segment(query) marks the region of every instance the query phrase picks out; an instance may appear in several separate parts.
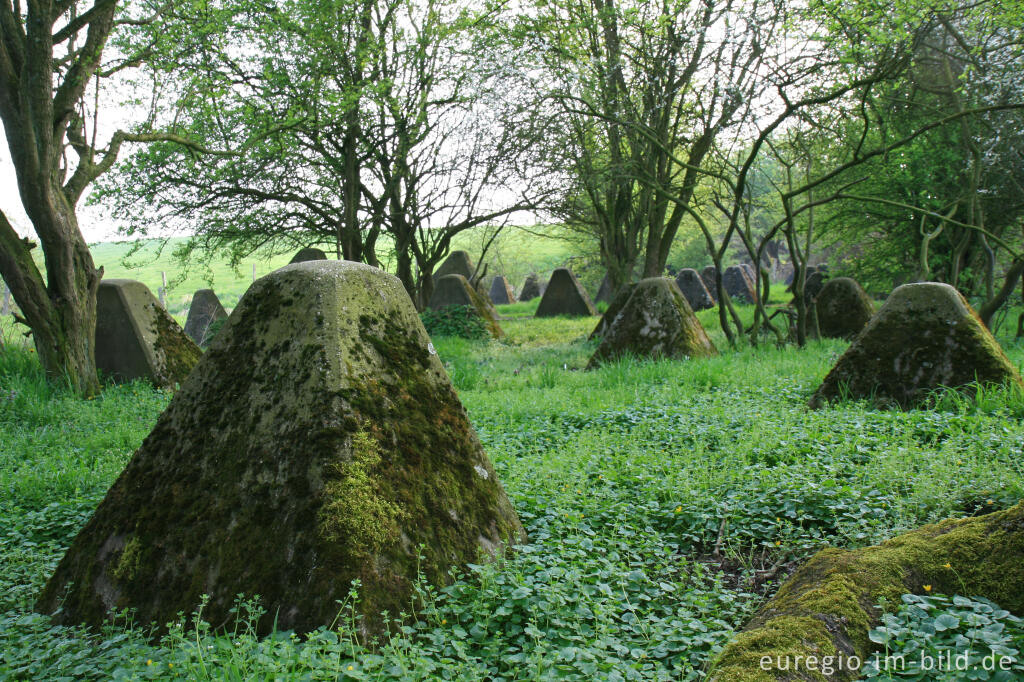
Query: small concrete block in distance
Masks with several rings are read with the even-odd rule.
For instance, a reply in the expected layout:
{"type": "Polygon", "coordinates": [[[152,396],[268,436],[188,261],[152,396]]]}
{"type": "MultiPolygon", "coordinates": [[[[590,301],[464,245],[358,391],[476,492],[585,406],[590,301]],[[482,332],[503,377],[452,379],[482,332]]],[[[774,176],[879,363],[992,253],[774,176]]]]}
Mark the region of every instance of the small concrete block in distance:
{"type": "Polygon", "coordinates": [[[719,354],[679,289],[671,278],[655,277],[642,280],[633,289],[629,299],[604,333],[602,340],[591,359],[588,369],[627,354],[644,358],[701,358],[719,354]]]}
{"type": "Polygon", "coordinates": [[[723,286],[730,297],[740,302],[745,303],[752,304],[756,302],[756,296],[753,288],[753,284],[742,267],[737,265],[732,265],[727,268],[723,274],[723,286]]]}
{"type": "Polygon", "coordinates": [[[302,249],[295,254],[289,263],[292,264],[302,262],[327,260],[327,257],[324,251],[318,248],[312,247],[308,247],[302,249]]]}
{"type": "Polygon", "coordinates": [[[226,312],[215,293],[212,289],[199,289],[193,295],[184,329],[185,333],[199,346],[204,346],[208,330],[214,321],[228,317],[226,312]]]}
{"type": "Polygon", "coordinates": [[[705,285],[709,293],[717,305],[717,285],[716,280],[718,269],[713,265],[709,265],[702,269],[700,273],[701,278],[705,285]]]}
{"type": "Polygon", "coordinates": [[[610,303],[614,297],[615,292],[613,291],[609,276],[606,274],[601,282],[594,300],[595,303],[600,302],[610,303]]]}
{"type": "Polygon", "coordinates": [[[874,308],[871,299],[859,284],[851,278],[839,277],[826,282],[813,303],[820,333],[823,337],[852,339],[865,327],[873,314],[874,308]]]}
{"type": "Polygon", "coordinates": [[[201,353],[199,348],[164,309],[145,285],[138,281],[123,279],[102,280],[97,293],[97,320],[95,354],[97,368],[105,375],[121,383],[142,378],[150,381],[156,387],[171,388],[184,381],[198,361],[201,353]]]}
{"type": "Polygon", "coordinates": [[[691,268],[683,268],[677,275],[675,279],[677,285],[682,292],[693,311],[698,311],[715,307],[715,300],[705,285],[699,273],[691,268]]]}
{"type": "Polygon", "coordinates": [[[810,400],[810,407],[817,408],[840,398],[871,399],[880,404],[913,407],[925,402],[931,392],[941,387],[962,387],[975,382],[983,384],[1013,384],[1024,387],[1016,368],[961,294],[949,284],[926,282],[902,285],[894,290],[834,366],[810,400]]]}
{"type": "Polygon", "coordinates": [[[511,287],[504,276],[498,275],[493,278],[489,293],[489,297],[493,304],[498,304],[502,305],[515,303],[516,299],[511,287]]]}
{"type": "Polygon", "coordinates": [[[540,296],[541,294],[541,289],[539,277],[536,273],[531,273],[525,280],[519,296],[519,301],[529,301],[540,296]]]}
{"type": "Polygon", "coordinates": [[[455,274],[450,274],[435,280],[433,292],[427,307],[433,310],[437,310],[451,306],[463,306],[471,308],[484,320],[493,338],[500,338],[505,335],[498,321],[497,315],[489,300],[485,299],[473,288],[463,276],[455,274]]]}
{"type": "Polygon", "coordinates": [[[554,270],[535,313],[536,317],[568,316],[577,317],[598,315],[588,294],[570,270],[562,267],[554,270]]]}
{"type": "Polygon", "coordinates": [[[475,273],[475,266],[467,251],[460,250],[451,252],[444,262],[433,274],[433,278],[435,282],[446,275],[457,274],[471,281],[475,273]]]}
{"type": "Polygon", "coordinates": [[[97,627],[125,609],[132,609],[135,622],[163,626],[195,611],[204,595],[209,595],[201,616],[216,628],[232,626],[237,595],[258,596],[267,614],[252,624],[258,634],[286,631],[305,633],[334,624],[355,580],[361,581],[356,611],[363,637],[386,635],[389,623],[380,615],[408,612],[418,574],[435,587],[448,583],[451,570],[501,555],[504,546],[525,541],[525,532],[455,392],[406,290],[397,278],[364,264],[330,260],[291,264],[255,281],[58,565],[35,607],[63,624],[84,623],[97,627]]]}

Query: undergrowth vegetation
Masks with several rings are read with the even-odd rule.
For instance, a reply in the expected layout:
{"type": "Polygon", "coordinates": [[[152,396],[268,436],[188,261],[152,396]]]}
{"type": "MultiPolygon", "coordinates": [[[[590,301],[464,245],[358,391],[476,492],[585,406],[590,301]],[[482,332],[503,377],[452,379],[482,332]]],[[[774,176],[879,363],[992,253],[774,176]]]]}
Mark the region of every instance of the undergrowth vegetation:
{"type": "MultiPolygon", "coordinates": [[[[128,613],[100,632],[54,626],[31,610],[38,590],[164,408],[169,396],[139,383],[108,387],[97,400],[81,400],[46,384],[30,351],[9,344],[0,361],[0,678],[31,679],[626,679],[689,680],[706,678],[707,663],[800,562],[822,546],[863,547],[933,520],[1005,509],[1024,497],[1024,431],[1019,394],[987,390],[936,396],[932,410],[877,411],[862,403],[846,403],[810,412],[805,403],[845,345],[823,341],[803,350],[757,347],[728,352],[705,361],[649,362],[628,358],[591,372],[582,371],[595,345],[585,340],[597,319],[502,320],[507,336],[502,342],[436,337],[434,342],[531,540],[495,564],[463,566],[446,587],[420,583],[418,596],[377,647],[364,647],[350,613],[357,586],[334,625],[302,638],[286,631],[258,639],[252,627],[264,610],[253,594],[239,597],[236,624],[217,633],[188,613],[156,642],[128,613]]],[[[979,613],[1015,629],[1019,624],[980,603],[934,600],[891,619],[874,636],[895,643],[923,619],[979,613]]],[[[1015,364],[1024,359],[1024,347],[1003,340],[1015,364]]]]}

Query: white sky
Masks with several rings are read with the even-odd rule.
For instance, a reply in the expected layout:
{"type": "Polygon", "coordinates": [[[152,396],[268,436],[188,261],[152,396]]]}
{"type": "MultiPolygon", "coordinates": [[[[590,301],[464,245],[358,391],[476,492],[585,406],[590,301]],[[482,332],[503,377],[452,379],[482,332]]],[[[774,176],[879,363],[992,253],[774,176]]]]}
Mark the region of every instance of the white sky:
{"type": "MultiPolygon", "coordinates": [[[[21,236],[30,236],[34,234],[31,224],[24,211],[18,191],[16,176],[5,137],[0,140],[0,208],[21,236]]],[[[105,217],[101,208],[86,206],[84,196],[78,207],[77,214],[80,228],[87,242],[93,243],[118,239],[116,226],[105,217]]],[[[0,125],[0,131],[4,130],[0,125]]]]}

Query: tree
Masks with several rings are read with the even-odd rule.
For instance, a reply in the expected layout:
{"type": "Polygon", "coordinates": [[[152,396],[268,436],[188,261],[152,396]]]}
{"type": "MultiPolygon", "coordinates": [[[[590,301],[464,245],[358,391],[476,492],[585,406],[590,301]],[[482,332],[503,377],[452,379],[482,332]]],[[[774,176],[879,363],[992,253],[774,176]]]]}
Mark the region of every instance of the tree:
{"type": "Polygon", "coordinates": [[[640,0],[559,0],[536,2],[527,16],[520,17],[519,37],[537,59],[534,87],[546,100],[555,125],[546,140],[548,167],[565,189],[563,201],[553,207],[553,213],[571,227],[588,233],[599,243],[601,256],[613,285],[618,287],[635,276],[660,276],[716,139],[739,124],[756,88],[765,47],[773,42],[780,21],[779,2],[766,0],[744,3],[728,0],[676,1],[653,3],[640,0]],[[678,201],[665,198],[670,192],[678,201]]]}
{"type": "Polygon", "coordinates": [[[258,249],[282,251],[313,244],[331,245],[339,257],[394,268],[413,299],[422,306],[429,299],[432,269],[445,257],[455,234],[535,205],[529,197],[500,193],[522,175],[518,157],[527,146],[523,136],[529,129],[495,93],[496,85],[469,54],[479,28],[490,20],[486,12],[443,0],[315,0],[256,8],[247,2],[226,2],[218,19],[223,27],[207,36],[202,64],[173,73],[166,85],[173,94],[160,116],[209,147],[234,150],[231,156],[202,155],[170,145],[156,145],[140,151],[104,183],[104,194],[118,210],[143,203],[150,211],[133,216],[132,230],[143,231],[150,222],[195,232],[182,256],[228,249],[237,261],[258,249]],[[230,44],[219,39],[224,32],[234,37],[230,44]]]}
{"type": "Polygon", "coordinates": [[[121,27],[151,25],[159,18],[159,8],[142,2],[129,12],[113,0],[96,0],[92,2],[29,0],[24,7],[16,0],[0,1],[0,115],[17,178],[20,197],[42,249],[46,276],[35,264],[31,251],[38,245],[30,239],[19,239],[6,216],[0,213],[0,271],[24,317],[18,319],[30,327],[38,356],[50,379],[68,381],[75,391],[89,396],[99,390],[94,354],[97,291],[103,272],[96,268],[77,222],[76,206],[93,181],[111,169],[124,143],[167,139],[188,146],[186,139],[147,132],[116,131],[103,146],[98,143],[97,105],[103,80],[137,64],[153,44],[139,46],[139,51],[121,51],[113,60],[103,62],[106,45],[121,27]]]}

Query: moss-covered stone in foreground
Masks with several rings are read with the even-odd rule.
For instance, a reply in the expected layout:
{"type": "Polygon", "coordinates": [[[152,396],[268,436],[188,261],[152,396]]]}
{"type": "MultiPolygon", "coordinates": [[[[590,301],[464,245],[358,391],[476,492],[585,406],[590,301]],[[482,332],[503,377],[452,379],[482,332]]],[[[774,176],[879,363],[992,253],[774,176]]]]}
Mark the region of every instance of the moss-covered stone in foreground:
{"type": "Polygon", "coordinates": [[[924,593],[927,584],[933,592],[985,597],[1018,615],[1024,615],[1024,502],[1010,509],[980,517],[943,521],[891,539],[880,545],[852,551],[824,549],[813,557],[793,575],[742,631],[724,649],[713,665],[711,679],[715,682],[767,682],[779,680],[851,680],[859,678],[857,670],[834,670],[829,676],[821,672],[821,656],[858,657],[862,662],[873,652],[868,631],[881,620],[877,604],[883,596],[889,603],[898,604],[903,593],[924,593]],[[794,669],[793,662],[815,655],[819,663],[794,669]],[[789,662],[788,670],[777,669],[776,661],[789,662]],[[772,660],[763,666],[764,657],[772,660]]]}
{"type": "Polygon", "coordinates": [[[810,400],[811,408],[823,407],[828,401],[846,397],[857,399],[870,398],[881,403],[894,403],[901,407],[912,407],[923,401],[931,391],[941,387],[959,387],[975,382],[986,384],[1013,383],[1024,386],[1016,369],[1007,358],[997,342],[959,292],[947,284],[930,282],[903,285],[895,289],[884,304],[837,362],[810,400]]]}
{"type": "Polygon", "coordinates": [[[672,279],[663,277],[643,279],[635,285],[629,298],[612,320],[604,332],[602,340],[591,359],[588,368],[592,368],[626,354],[647,358],[697,358],[718,355],[717,350],[712,343],[681,292],[672,279]]]}
{"type": "Polygon", "coordinates": [[[445,583],[450,568],[497,554],[504,543],[523,541],[524,531],[484,452],[405,291],[397,279],[369,266],[340,261],[314,261],[287,266],[255,282],[66,554],[39,599],[37,608],[64,623],[101,624],[112,611],[132,607],[137,622],[163,625],[193,611],[204,594],[211,596],[203,617],[216,626],[230,623],[236,594],[259,595],[269,612],[258,627],[306,631],[333,623],[354,579],[362,582],[360,607],[368,634],[380,629],[380,612],[409,611],[417,569],[432,583],[445,583]]]}

